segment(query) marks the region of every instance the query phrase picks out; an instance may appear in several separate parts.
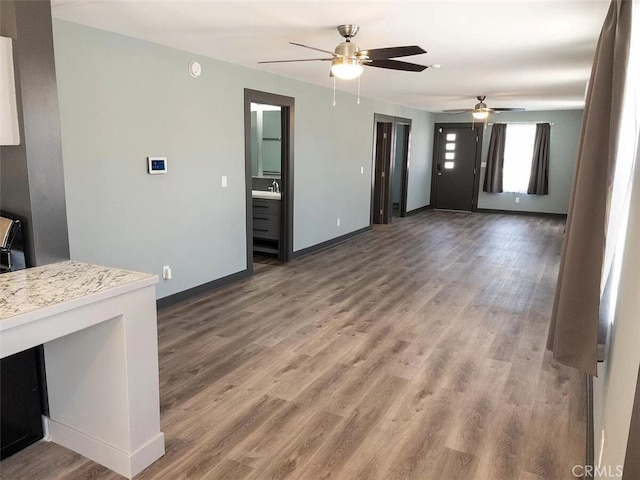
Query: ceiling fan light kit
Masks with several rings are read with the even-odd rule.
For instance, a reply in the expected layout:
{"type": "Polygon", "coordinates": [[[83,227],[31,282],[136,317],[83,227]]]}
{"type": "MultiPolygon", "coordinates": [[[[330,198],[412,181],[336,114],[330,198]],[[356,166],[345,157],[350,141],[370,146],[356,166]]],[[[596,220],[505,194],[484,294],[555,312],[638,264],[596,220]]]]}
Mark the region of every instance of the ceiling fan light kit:
{"type": "Polygon", "coordinates": [[[362,74],[363,70],[362,60],[357,56],[358,52],[358,46],[349,40],[358,32],[359,27],[354,25],[342,25],[337,28],[346,41],[340,44],[335,48],[334,55],[331,66],[331,73],[337,78],[344,80],[351,80],[357,78],[362,74]]]}
{"type": "Polygon", "coordinates": [[[363,71],[363,67],[361,63],[358,59],[348,58],[336,58],[332,61],[331,72],[336,78],[343,80],[351,80],[359,77],[363,71]]]}
{"type": "Polygon", "coordinates": [[[476,110],[472,112],[472,114],[473,118],[477,120],[483,120],[487,119],[489,115],[489,111],[487,110],[476,110]]]}

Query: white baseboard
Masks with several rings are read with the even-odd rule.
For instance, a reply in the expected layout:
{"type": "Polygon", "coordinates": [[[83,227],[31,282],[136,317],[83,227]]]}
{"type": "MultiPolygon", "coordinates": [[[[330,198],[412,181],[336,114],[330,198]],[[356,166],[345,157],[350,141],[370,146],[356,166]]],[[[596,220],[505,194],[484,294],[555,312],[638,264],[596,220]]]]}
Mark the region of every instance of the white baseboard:
{"type": "Polygon", "coordinates": [[[48,419],[49,439],[86,457],[130,479],[159,458],[164,455],[164,435],[161,431],[144,445],[134,452],[128,453],[53,420],[48,419]]]}
{"type": "Polygon", "coordinates": [[[49,418],[43,415],[41,417],[43,432],[43,441],[51,441],[49,427],[49,418]]]}

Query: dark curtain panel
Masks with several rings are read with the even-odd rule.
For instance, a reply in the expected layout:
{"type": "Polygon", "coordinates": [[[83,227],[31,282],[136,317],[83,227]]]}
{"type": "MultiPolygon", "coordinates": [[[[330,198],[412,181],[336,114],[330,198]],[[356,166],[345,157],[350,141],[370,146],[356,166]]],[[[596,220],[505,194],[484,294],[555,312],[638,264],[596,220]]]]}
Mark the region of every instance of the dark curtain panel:
{"type": "Polygon", "coordinates": [[[600,287],[603,264],[609,188],[612,183],[617,147],[617,137],[620,121],[631,31],[632,1],[612,0],[598,43],[587,94],[563,248],[547,346],[552,351],[555,359],[593,375],[597,375],[597,342],[599,319],[600,287]]]}
{"type": "Polygon", "coordinates": [[[548,189],[549,167],[550,135],[550,123],[541,123],[536,125],[536,130],[534,142],[534,150],[529,183],[527,192],[528,194],[545,195],[549,193],[548,189]]]}
{"type": "Polygon", "coordinates": [[[497,123],[493,125],[490,140],[487,158],[487,163],[483,186],[483,191],[491,193],[503,193],[503,175],[504,157],[506,133],[507,124],[499,124],[497,123]]]}

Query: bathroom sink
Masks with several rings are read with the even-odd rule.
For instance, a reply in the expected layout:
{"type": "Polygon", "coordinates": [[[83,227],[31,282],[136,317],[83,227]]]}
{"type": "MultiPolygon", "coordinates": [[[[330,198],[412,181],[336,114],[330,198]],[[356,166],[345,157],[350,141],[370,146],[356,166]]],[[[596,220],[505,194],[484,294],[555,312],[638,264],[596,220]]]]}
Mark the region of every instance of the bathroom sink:
{"type": "Polygon", "coordinates": [[[280,200],[281,198],[281,193],[279,192],[264,191],[252,190],[252,197],[254,198],[267,199],[280,200]]]}

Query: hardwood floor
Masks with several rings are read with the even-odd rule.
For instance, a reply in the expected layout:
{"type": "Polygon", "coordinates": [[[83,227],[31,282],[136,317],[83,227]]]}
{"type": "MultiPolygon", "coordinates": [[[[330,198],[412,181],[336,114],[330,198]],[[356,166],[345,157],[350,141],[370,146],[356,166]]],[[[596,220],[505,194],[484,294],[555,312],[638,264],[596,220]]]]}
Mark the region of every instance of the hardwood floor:
{"type": "MultiPolygon", "coordinates": [[[[583,375],[554,362],[544,348],[565,222],[552,218],[443,212],[427,212],[394,221],[336,247],[283,265],[262,265],[251,278],[208,295],[199,297],[159,312],[160,377],[162,424],[166,437],[166,455],[135,478],[142,479],[343,479],[498,480],[571,479],[571,466],[585,462],[586,397],[583,375]]],[[[42,442],[2,462],[2,479],[117,479],[121,477],[55,444],[42,442]]]]}

